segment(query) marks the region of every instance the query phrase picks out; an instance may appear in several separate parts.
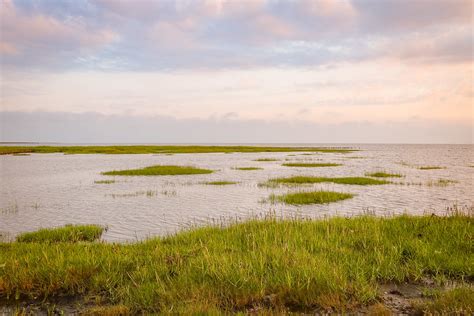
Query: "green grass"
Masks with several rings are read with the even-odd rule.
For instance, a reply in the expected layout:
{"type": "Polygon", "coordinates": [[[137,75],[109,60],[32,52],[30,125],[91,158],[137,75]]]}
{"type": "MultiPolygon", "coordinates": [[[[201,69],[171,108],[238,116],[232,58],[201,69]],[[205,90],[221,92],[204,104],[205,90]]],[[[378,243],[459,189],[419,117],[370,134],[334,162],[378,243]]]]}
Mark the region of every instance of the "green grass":
{"type": "Polygon", "coordinates": [[[420,170],[432,170],[445,169],[445,167],[437,166],[421,166],[417,168],[420,170]]]}
{"type": "Polygon", "coordinates": [[[17,236],[16,239],[17,242],[40,243],[77,242],[84,241],[90,242],[96,240],[100,238],[105,228],[95,225],[68,225],[59,228],[49,229],[42,229],[35,232],[24,233],[17,236]]]}
{"type": "Polygon", "coordinates": [[[252,161],[263,162],[268,162],[279,161],[278,159],[270,158],[259,158],[252,161]]]}
{"type": "Polygon", "coordinates": [[[473,315],[474,311],[474,291],[473,287],[464,286],[456,288],[443,292],[436,293],[433,300],[418,301],[414,302],[413,306],[417,314],[424,315],[473,315]]]}
{"type": "Polygon", "coordinates": [[[365,175],[370,177],[385,178],[392,178],[390,177],[400,178],[404,176],[400,174],[390,173],[379,171],[380,172],[366,173],[365,175]]]}
{"type": "Polygon", "coordinates": [[[263,170],[263,168],[257,167],[236,167],[232,169],[237,170],[248,171],[257,170],[263,170]]]}
{"type": "Polygon", "coordinates": [[[14,153],[11,155],[16,156],[30,156],[30,154],[26,153],[14,153]]]}
{"type": "MultiPolygon", "coordinates": [[[[369,306],[379,302],[378,289],[380,284],[390,282],[400,283],[407,282],[416,283],[427,277],[438,282],[445,280],[474,280],[473,264],[474,258],[472,239],[474,232],[474,219],[464,213],[447,217],[439,216],[380,218],[367,216],[352,218],[335,218],[320,220],[297,219],[281,221],[271,217],[223,227],[206,227],[180,233],[176,235],[129,244],[85,243],[0,243],[0,299],[15,303],[35,298],[46,301],[59,297],[94,298],[93,302],[135,314],[164,313],[188,314],[249,312],[255,310],[274,312],[280,311],[349,313],[360,306],[369,306]]],[[[96,306],[97,311],[104,311],[107,307],[96,306]]]]}
{"type": "Polygon", "coordinates": [[[343,164],[331,163],[285,163],[281,165],[283,166],[292,167],[333,167],[340,166],[343,164]]]}
{"type": "Polygon", "coordinates": [[[115,183],[115,180],[97,180],[93,182],[96,184],[111,184],[115,183]]]}
{"type": "Polygon", "coordinates": [[[351,149],[344,148],[306,147],[276,147],[254,146],[165,146],[147,146],[143,145],[135,146],[124,145],[122,146],[0,146],[0,154],[29,153],[54,153],[77,154],[156,154],[160,153],[165,154],[190,153],[220,153],[243,152],[302,152],[300,151],[311,152],[346,153],[356,151],[351,149]]]}
{"type": "Polygon", "coordinates": [[[272,194],[268,199],[272,202],[281,202],[287,204],[295,205],[318,204],[324,204],[334,202],[351,198],[354,196],[353,194],[328,191],[315,191],[311,192],[303,192],[289,193],[281,195],[276,195],[272,194]]]}
{"type": "Polygon", "coordinates": [[[387,181],[363,177],[325,177],[303,176],[292,176],[294,177],[282,178],[275,178],[268,181],[269,184],[307,184],[320,183],[327,182],[339,184],[358,185],[378,185],[391,183],[387,181]]]}
{"type": "Polygon", "coordinates": [[[236,184],[239,182],[229,181],[212,181],[210,182],[205,182],[206,185],[229,185],[236,184]]]}
{"type": "Polygon", "coordinates": [[[173,175],[179,175],[202,174],[208,174],[213,172],[213,170],[203,169],[197,168],[190,166],[159,165],[155,165],[139,169],[119,170],[110,171],[101,173],[104,175],[125,176],[150,176],[173,175]]]}

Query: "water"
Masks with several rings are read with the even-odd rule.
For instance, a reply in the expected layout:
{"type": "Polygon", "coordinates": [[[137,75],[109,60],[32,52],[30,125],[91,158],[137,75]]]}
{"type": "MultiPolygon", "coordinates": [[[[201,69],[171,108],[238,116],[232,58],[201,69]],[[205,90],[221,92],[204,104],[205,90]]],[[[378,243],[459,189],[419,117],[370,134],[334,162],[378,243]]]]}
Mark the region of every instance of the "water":
{"type": "Polygon", "coordinates": [[[157,235],[166,235],[194,225],[206,225],[213,221],[234,218],[243,219],[272,211],[278,215],[319,217],[337,215],[350,216],[369,211],[378,215],[408,213],[412,214],[441,213],[454,204],[472,206],[474,202],[473,187],[474,176],[473,145],[348,145],[362,150],[348,154],[324,153],[305,155],[298,153],[261,153],[146,155],[87,155],[33,154],[29,156],[0,156],[0,232],[13,238],[17,233],[68,224],[99,224],[109,226],[103,238],[108,241],[133,241],[157,235]],[[380,170],[399,173],[407,177],[392,180],[416,185],[398,185],[354,186],[325,183],[301,188],[303,190],[326,189],[357,194],[355,198],[325,205],[292,206],[277,204],[261,203],[272,193],[281,193],[299,189],[291,188],[262,188],[257,184],[270,178],[295,175],[340,176],[363,176],[367,172],[380,170]],[[191,165],[216,170],[213,174],[198,175],[143,177],[119,177],[101,176],[102,171],[143,167],[155,164],[191,165]],[[311,162],[332,162],[343,163],[342,167],[314,168],[294,168],[280,166],[285,160],[311,162]],[[237,185],[217,186],[205,185],[201,183],[216,180],[238,181],[237,185]],[[446,186],[426,185],[440,179],[450,179],[458,182],[446,186]],[[436,165],[446,167],[440,170],[420,170],[415,167],[422,165],[436,165]],[[264,169],[253,171],[238,171],[233,167],[258,166],[264,169]],[[115,179],[114,184],[95,184],[94,180],[115,179]],[[281,161],[269,162],[254,162],[258,158],[275,158],[281,161]],[[150,197],[145,191],[152,191],[150,197]]]}

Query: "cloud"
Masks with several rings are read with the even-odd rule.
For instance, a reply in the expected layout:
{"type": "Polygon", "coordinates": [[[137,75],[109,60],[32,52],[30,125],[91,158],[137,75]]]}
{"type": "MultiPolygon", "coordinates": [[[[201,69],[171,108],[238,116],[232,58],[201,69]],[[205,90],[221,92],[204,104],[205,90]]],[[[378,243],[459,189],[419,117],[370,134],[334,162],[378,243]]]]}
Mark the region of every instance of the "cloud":
{"type": "Polygon", "coordinates": [[[472,1],[468,0],[414,0],[410,1],[388,0],[312,0],[278,1],[252,0],[244,1],[208,0],[185,1],[109,0],[46,1],[25,0],[19,1],[1,0],[1,41],[2,65],[17,68],[35,67],[45,69],[66,69],[141,70],[154,71],[199,68],[227,68],[285,66],[308,66],[391,57],[409,61],[438,62],[467,61],[472,51],[472,37],[466,35],[472,28],[472,1]]]}
{"type": "MultiPolygon", "coordinates": [[[[17,62],[22,62],[24,66],[28,66],[36,64],[42,64],[47,66],[55,62],[57,55],[72,56],[78,53],[92,53],[96,50],[108,45],[112,43],[118,39],[118,34],[111,30],[106,28],[90,29],[85,21],[80,16],[72,16],[65,20],[61,20],[53,16],[41,13],[33,14],[29,14],[16,7],[14,2],[7,0],[3,0],[0,14],[1,36],[1,50],[6,56],[2,63],[17,62]]],[[[64,62],[64,60],[60,60],[57,62],[64,62]]]]}

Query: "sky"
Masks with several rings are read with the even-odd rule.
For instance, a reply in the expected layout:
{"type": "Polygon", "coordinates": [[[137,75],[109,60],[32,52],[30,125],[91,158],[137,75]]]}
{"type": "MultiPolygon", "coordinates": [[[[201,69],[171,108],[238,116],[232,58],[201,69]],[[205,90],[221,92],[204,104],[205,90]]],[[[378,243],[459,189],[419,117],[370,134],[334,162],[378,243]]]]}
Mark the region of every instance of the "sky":
{"type": "Polygon", "coordinates": [[[474,135],[473,0],[202,0],[0,0],[0,141],[64,142],[77,143],[349,143],[472,143],[474,135]]]}

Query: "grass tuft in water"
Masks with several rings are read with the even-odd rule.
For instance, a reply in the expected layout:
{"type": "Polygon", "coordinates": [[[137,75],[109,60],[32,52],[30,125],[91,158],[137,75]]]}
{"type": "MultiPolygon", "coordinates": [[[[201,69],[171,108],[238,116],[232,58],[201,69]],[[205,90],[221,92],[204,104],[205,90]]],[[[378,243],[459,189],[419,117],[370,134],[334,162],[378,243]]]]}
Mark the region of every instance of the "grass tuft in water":
{"type": "Polygon", "coordinates": [[[261,162],[268,162],[279,161],[278,159],[270,158],[259,158],[252,161],[261,162]]]}
{"type": "Polygon", "coordinates": [[[161,165],[152,166],[139,169],[122,170],[103,172],[102,175],[127,176],[148,176],[171,175],[180,175],[203,174],[208,174],[213,172],[213,170],[203,169],[198,168],[190,166],[161,165]]]}
{"type": "Polygon", "coordinates": [[[237,170],[248,171],[257,170],[263,170],[263,168],[257,167],[236,167],[232,169],[237,170]]]}
{"type": "Polygon", "coordinates": [[[287,204],[297,205],[314,204],[323,204],[348,199],[353,197],[353,194],[328,191],[314,191],[312,192],[305,192],[289,193],[281,195],[276,195],[272,194],[269,198],[269,201],[273,203],[276,202],[281,202],[287,204]]]}
{"type": "Polygon", "coordinates": [[[437,166],[421,166],[417,168],[420,170],[434,170],[445,169],[445,167],[437,166]]]}
{"type": "Polygon", "coordinates": [[[430,187],[434,186],[441,187],[445,187],[451,184],[454,184],[459,182],[455,180],[445,179],[439,179],[435,181],[433,181],[433,180],[426,183],[426,185],[430,187]]]}
{"type": "Polygon", "coordinates": [[[283,166],[292,167],[331,167],[342,166],[342,164],[332,163],[285,163],[281,165],[283,166]]]}
{"type": "Polygon", "coordinates": [[[17,242],[47,243],[68,242],[72,242],[71,243],[84,241],[87,242],[91,242],[100,238],[104,230],[103,227],[96,225],[65,225],[67,226],[50,229],[41,229],[35,232],[24,233],[17,236],[16,239],[17,242]]]}
{"type": "Polygon", "coordinates": [[[239,182],[229,181],[212,181],[210,182],[205,182],[206,185],[229,185],[236,184],[239,182]]]}
{"type": "Polygon", "coordinates": [[[115,180],[97,180],[93,182],[96,184],[111,184],[115,183],[115,180]]]}
{"type": "Polygon", "coordinates": [[[282,178],[276,178],[268,180],[269,183],[280,184],[303,184],[322,183],[327,182],[339,184],[358,185],[379,185],[391,183],[388,181],[369,178],[363,177],[325,177],[303,176],[292,176],[294,177],[282,178]]]}
{"type": "Polygon", "coordinates": [[[385,178],[400,178],[404,176],[400,174],[399,174],[383,172],[384,171],[378,171],[380,172],[366,173],[365,175],[370,177],[385,178]]]}

